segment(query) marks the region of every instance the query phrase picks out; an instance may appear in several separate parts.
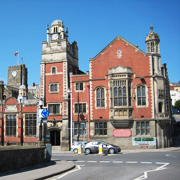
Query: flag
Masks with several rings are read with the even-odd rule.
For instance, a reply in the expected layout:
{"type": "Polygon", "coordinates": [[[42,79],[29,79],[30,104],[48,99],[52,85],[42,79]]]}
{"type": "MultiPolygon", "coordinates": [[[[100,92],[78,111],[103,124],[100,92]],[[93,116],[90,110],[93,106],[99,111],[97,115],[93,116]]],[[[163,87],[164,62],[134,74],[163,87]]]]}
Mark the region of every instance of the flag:
{"type": "Polygon", "coordinates": [[[14,56],[17,56],[19,53],[17,50],[14,54],[14,56]]]}

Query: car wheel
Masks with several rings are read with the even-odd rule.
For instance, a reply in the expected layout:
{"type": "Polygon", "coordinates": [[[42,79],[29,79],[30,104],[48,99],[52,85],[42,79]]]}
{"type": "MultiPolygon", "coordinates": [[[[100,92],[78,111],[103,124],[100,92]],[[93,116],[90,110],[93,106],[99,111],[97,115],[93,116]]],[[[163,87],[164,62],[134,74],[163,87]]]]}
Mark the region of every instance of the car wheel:
{"type": "Polygon", "coordinates": [[[92,151],[88,148],[89,149],[85,149],[85,153],[88,154],[92,153],[90,152],[92,151]]]}
{"type": "Polygon", "coordinates": [[[78,154],[76,153],[78,153],[78,149],[74,149],[74,153],[78,154]]]}
{"type": "Polygon", "coordinates": [[[114,154],[115,152],[116,151],[112,148],[108,150],[110,151],[109,152],[110,154],[114,154]]]}

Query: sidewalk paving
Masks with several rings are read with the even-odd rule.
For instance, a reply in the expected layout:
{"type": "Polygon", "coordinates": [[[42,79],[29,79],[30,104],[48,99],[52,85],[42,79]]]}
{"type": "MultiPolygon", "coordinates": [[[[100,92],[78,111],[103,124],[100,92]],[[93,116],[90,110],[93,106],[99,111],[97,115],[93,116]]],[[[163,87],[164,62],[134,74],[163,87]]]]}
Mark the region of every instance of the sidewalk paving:
{"type": "Polygon", "coordinates": [[[33,180],[50,178],[50,177],[63,173],[72,169],[75,168],[75,164],[70,162],[64,161],[52,161],[44,164],[31,167],[24,168],[18,171],[10,171],[6,173],[1,173],[0,176],[0,180],[33,180]]]}
{"type": "MultiPolygon", "coordinates": [[[[20,170],[5,172],[7,173],[0,173],[0,180],[16,180],[14,179],[23,180],[31,180],[44,179],[49,178],[62,173],[66,172],[75,168],[75,164],[71,162],[63,161],[53,161],[53,160],[50,162],[48,162],[44,164],[31,167],[24,168],[20,170]]],[[[122,150],[122,153],[126,153],[143,152],[165,152],[176,151],[180,151],[180,147],[168,147],[170,148],[154,149],[140,149],[126,150],[122,150]]],[[[52,149],[52,153],[55,154],[61,154],[65,153],[70,154],[74,154],[73,152],[69,151],[61,151],[59,147],[58,149],[57,147],[52,149]]]]}

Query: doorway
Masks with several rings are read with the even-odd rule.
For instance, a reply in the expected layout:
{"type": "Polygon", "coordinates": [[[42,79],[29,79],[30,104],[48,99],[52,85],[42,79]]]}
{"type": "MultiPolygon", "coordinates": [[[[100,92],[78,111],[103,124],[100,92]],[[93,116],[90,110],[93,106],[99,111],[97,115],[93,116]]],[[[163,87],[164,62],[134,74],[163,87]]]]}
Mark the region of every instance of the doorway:
{"type": "Polygon", "coordinates": [[[50,142],[52,146],[56,146],[60,145],[60,131],[56,130],[52,131],[50,131],[50,142]]]}

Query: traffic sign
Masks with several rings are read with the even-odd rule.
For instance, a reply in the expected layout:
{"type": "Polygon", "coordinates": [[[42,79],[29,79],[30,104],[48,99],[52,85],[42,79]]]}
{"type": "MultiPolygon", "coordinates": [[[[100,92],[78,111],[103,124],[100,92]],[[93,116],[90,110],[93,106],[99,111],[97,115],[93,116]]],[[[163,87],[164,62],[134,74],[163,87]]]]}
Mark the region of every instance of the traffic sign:
{"type": "Polygon", "coordinates": [[[41,115],[43,118],[47,118],[49,115],[49,113],[47,109],[43,109],[41,113],[41,115]]]}

